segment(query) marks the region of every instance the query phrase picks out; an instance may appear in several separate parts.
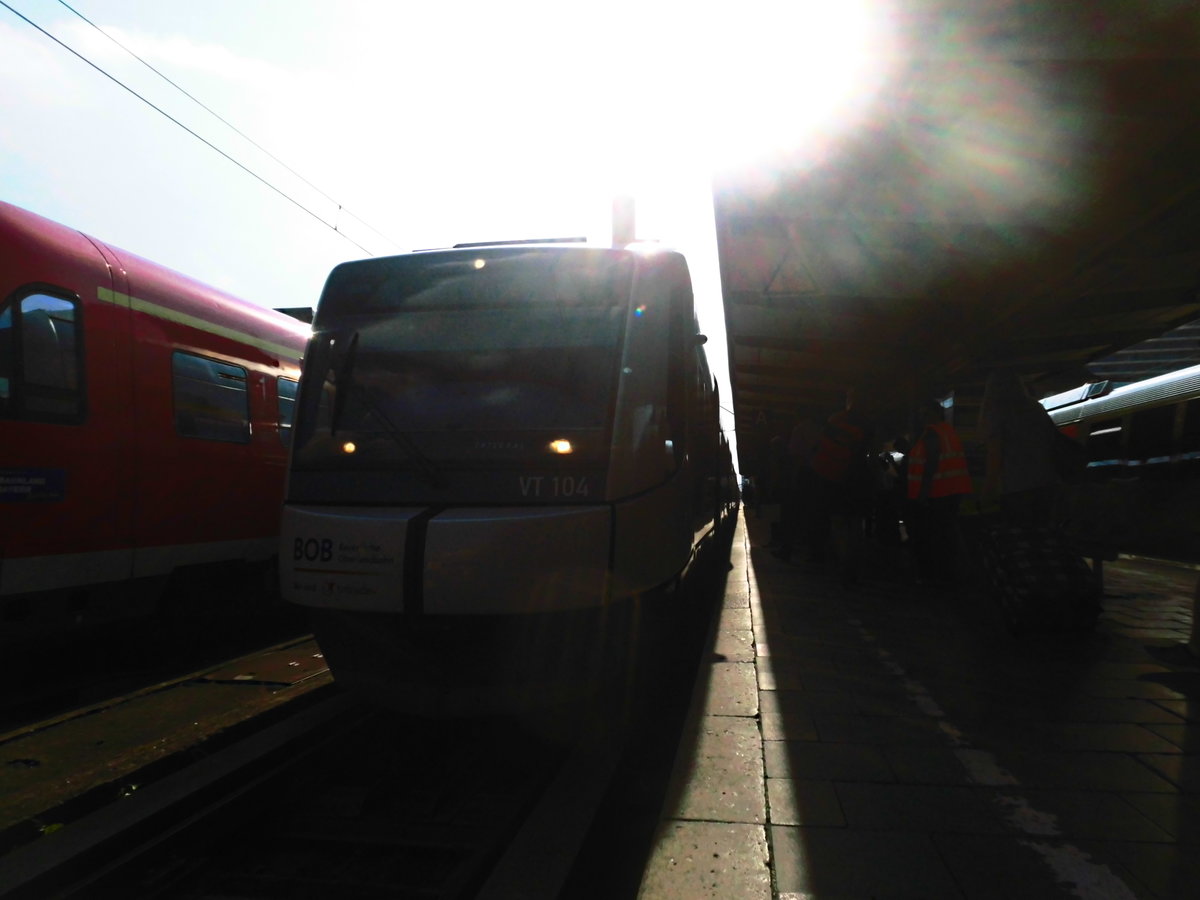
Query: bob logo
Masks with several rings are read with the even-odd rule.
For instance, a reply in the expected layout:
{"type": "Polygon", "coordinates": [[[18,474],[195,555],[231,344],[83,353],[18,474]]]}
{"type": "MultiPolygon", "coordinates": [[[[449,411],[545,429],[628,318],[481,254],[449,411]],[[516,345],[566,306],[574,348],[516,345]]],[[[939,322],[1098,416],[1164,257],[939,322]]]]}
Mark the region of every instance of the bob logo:
{"type": "Polygon", "coordinates": [[[330,538],[320,540],[313,538],[305,539],[298,537],[294,539],[293,556],[293,561],[322,562],[330,562],[333,557],[333,542],[330,538]]]}

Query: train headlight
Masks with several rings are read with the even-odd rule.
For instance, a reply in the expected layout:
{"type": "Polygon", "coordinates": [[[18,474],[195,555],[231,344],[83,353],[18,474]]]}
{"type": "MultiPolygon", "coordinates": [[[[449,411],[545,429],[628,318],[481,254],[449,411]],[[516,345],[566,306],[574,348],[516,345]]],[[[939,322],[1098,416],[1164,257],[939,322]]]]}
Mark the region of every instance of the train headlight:
{"type": "Polygon", "coordinates": [[[549,451],[556,454],[563,455],[574,453],[574,448],[571,442],[565,439],[557,439],[550,442],[548,446],[549,451]]]}
{"type": "Polygon", "coordinates": [[[352,441],[348,441],[343,443],[341,447],[342,451],[346,454],[352,454],[356,452],[357,448],[356,444],[352,441]]]}

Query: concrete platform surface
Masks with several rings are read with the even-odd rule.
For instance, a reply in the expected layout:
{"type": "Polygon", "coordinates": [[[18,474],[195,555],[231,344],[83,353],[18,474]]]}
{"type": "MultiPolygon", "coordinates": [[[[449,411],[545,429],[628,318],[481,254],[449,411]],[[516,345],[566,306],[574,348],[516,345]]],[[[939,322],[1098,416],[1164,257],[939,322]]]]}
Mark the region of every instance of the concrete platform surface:
{"type": "Polygon", "coordinates": [[[690,727],[682,742],[655,847],[643,877],[640,900],[717,898],[728,900],[864,900],[868,898],[1192,898],[1200,897],[1200,668],[1177,650],[1189,637],[1195,569],[1126,558],[1106,565],[1104,611],[1095,633],[1011,637],[984,594],[974,588],[919,590],[895,564],[868,553],[858,585],[845,588],[822,570],[783,562],[766,551],[767,522],[743,511],[710,660],[697,681],[690,727]]]}

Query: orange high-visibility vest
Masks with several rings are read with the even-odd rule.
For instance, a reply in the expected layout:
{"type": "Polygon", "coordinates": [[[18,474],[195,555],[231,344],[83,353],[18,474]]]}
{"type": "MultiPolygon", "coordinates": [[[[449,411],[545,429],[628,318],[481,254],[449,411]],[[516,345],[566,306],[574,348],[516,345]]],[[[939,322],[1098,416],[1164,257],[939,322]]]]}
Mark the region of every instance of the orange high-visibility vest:
{"type": "MultiPolygon", "coordinates": [[[[972,484],[961,441],[950,424],[942,422],[928,426],[938,437],[940,448],[938,463],[931,482],[929,498],[937,498],[972,493],[972,484]]],[[[925,463],[925,443],[920,438],[912,449],[909,457],[908,480],[908,499],[918,499],[924,475],[925,463]]]]}

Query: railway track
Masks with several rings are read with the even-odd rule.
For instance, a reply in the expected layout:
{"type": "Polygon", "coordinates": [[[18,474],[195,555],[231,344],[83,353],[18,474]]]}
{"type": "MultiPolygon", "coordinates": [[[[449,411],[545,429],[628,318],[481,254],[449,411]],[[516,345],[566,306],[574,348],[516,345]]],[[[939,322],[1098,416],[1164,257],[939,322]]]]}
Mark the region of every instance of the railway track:
{"type": "Polygon", "coordinates": [[[538,737],[512,720],[432,722],[361,708],[340,693],[330,692],[298,713],[212,755],[50,837],[0,859],[0,884],[5,898],[90,897],[252,898],[337,896],[341,897],[500,898],[555,898],[610,780],[623,743],[620,736],[595,730],[570,745],[538,737]]]}
{"type": "Polygon", "coordinates": [[[0,640],[0,679],[8,688],[0,695],[0,733],[131,692],[144,685],[164,682],[253,652],[262,647],[301,638],[309,630],[304,616],[294,609],[271,603],[256,584],[225,573],[200,573],[188,584],[178,584],[160,599],[160,612],[140,618],[59,630],[22,639],[6,633],[0,640]]]}

